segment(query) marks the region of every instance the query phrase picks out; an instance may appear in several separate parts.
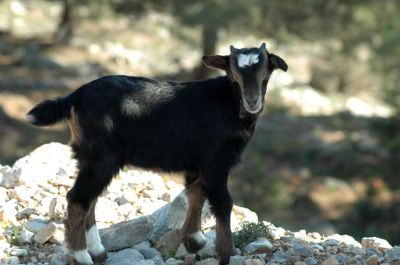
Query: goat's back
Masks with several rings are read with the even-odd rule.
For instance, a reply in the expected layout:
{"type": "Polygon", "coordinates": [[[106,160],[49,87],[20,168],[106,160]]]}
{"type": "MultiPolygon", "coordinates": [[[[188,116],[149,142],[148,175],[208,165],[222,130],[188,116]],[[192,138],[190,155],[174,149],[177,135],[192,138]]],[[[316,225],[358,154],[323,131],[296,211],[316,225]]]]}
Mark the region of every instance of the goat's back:
{"type": "Polygon", "coordinates": [[[242,129],[235,112],[238,112],[232,101],[228,88],[224,86],[225,80],[217,79],[186,83],[162,82],[144,78],[121,76],[106,76],[84,85],[69,96],[79,121],[82,133],[81,143],[89,145],[99,150],[106,150],[119,156],[123,162],[146,168],[156,168],[168,171],[197,170],[201,164],[205,164],[218,152],[223,153],[226,146],[235,151],[234,157],[239,156],[242,149],[243,142],[242,129]],[[231,142],[239,145],[231,148],[231,142]]]}

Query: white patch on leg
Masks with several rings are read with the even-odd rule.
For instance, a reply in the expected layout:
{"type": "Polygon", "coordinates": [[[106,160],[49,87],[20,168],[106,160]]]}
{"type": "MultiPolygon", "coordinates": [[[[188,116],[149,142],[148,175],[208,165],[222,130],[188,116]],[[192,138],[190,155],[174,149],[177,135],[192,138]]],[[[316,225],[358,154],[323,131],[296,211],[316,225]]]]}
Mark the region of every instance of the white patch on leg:
{"type": "Polygon", "coordinates": [[[88,250],[91,254],[96,256],[103,253],[105,250],[104,246],[101,243],[101,241],[98,230],[96,225],[93,225],[86,233],[86,239],[88,250]]]}
{"type": "Polygon", "coordinates": [[[85,250],[73,251],[72,250],[72,254],[78,263],[88,265],[90,265],[94,264],[92,259],[87,249],[83,249],[85,250]]]}
{"type": "Polygon", "coordinates": [[[256,53],[251,53],[249,54],[239,54],[238,57],[238,66],[241,68],[245,68],[243,67],[249,66],[253,64],[255,64],[259,62],[259,55],[256,53]]]}
{"type": "Polygon", "coordinates": [[[198,232],[193,233],[190,235],[188,236],[191,238],[199,244],[205,243],[206,239],[202,232],[200,231],[196,231],[198,232]]]}

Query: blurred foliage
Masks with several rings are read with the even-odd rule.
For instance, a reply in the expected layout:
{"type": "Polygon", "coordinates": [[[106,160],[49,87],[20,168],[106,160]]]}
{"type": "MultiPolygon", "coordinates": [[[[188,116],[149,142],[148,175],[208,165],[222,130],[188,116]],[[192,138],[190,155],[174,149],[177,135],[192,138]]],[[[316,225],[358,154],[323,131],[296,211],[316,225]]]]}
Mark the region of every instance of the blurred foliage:
{"type": "MultiPolygon", "coordinates": [[[[73,23],[66,20],[72,20],[73,10],[76,5],[86,5],[91,15],[100,15],[109,14],[109,10],[119,14],[131,16],[141,16],[154,11],[168,14],[174,17],[183,25],[191,27],[199,27],[202,32],[202,54],[209,54],[215,53],[220,31],[233,33],[242,32],[250,32],[258,36],[271,36],[280,42],[290,41],[294,38],[315,42],[319,41],[325,44],[325,49],[331,50],[327,54],[329,59],[338,61],[338,67],[334,68],[337,74],[341,68],[346,72],[349,64],[364,45],[372,48],[367,56],[373,68],[381,74],[384,79],[381,96],[390,104],[400,111],[400,94],[398,86],[400,79],[400,63],[398,59],[400,52],[400,18],[397,13],[400,8],[400,2],[396,0],[375,1],[371,0],[333,0],[329,1],[309,0],[292,1],[288,0],[243,0],[235,1],[213,0],[196,0],[192,1],[180,0],[163,1],[157,0],[140,1],[136,0],[120,0],[102,1],[86,0],[81,1],[69,0],[63,0],[64,6],[63,17],[60,22],[55,38],[62,42],[69,42],[73,23]]],[[[196,78],[203,78],[211,72],[200,63],[196,78]]]]}

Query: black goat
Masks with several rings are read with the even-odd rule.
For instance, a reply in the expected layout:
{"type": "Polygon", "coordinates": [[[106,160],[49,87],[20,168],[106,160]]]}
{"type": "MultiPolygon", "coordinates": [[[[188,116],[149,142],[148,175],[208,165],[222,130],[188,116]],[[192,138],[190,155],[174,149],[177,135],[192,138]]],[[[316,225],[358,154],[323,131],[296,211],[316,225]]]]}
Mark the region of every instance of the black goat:
{"type": "Polygon", "coordinates": [[[251,137],[259,114],[262,110],[268,81],[272,71],[278,68],[287,71],[287,65],[281,58],[268,52],[264,43],[258,48],[237,49],[231,46],[231,54],[227,56],[204,56],[203,61],[206,65],[224,70],[228,75],[212,79],[185,83],[163,82],[140,77],[118,76],[105,76],[82,86],[68,96],[42,102],[35,107],[28,113],[27,118],[32,124],[40,126],[50,125],[67,118],[72,135],[71,146],[78,161],[79,172],[74,186],[68,193],[68,216],[66,222],[66,243],[77,261],[81,264],[93,264],[93,259],[100,257],[104,258],[105,250],[101,243],[95,223],[95,215],[94,211],[97,198],[124,165],[129,164],[148,169],[159,169],[172,172],[183,172],[185,176],[189,207],[182,231],[182,239],[188,251],[195,252],[204,246],[205,240],[201,232],[201,210],[206,199],[208,199],[216,219],[216,249],[222,264],[226,264],[235,251],[230,226],[230,216],[233,203],[227,187],[228,172],[239,161],[242,151],[251,137]]]}

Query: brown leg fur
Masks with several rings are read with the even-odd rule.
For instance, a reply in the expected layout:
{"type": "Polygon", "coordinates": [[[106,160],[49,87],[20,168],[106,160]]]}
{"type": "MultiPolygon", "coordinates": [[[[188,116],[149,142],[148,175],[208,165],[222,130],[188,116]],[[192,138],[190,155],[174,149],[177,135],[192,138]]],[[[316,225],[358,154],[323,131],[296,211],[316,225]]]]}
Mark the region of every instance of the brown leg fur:
{"type": "Polygon", "coordinates": [[[70,250],[79,250],[86,249],[85,220],[87,216],[87,212],[84,209],[82,205],[68,201],[68,209],[67,218],[64,223],[65,223],[65,240],[70,250]]]}
{"type": "Polygon", "coordinates": [[[85,224],[86,231],[88,231],[92,226],[96,224],[95,215],[95,206],[97,202],[97,200],[96,200],[93,202],[92,203],[88,213],[85,224]]]}

